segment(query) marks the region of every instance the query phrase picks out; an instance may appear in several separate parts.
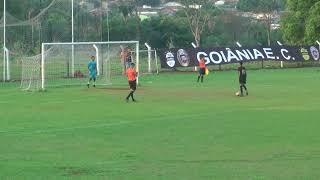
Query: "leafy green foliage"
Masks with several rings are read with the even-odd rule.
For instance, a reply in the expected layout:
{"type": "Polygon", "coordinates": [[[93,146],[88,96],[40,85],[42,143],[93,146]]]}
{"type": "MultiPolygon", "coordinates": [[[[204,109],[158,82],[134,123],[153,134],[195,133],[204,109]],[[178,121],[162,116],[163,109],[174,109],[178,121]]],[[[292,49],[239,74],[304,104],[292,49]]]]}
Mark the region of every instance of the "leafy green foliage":
{"type": "Polygon", "coordinates": [[[145,5],[153,6],[157,6],[160,5],[161,0],[137,0],[137,4],[140,6],[145,5]]]}
{"type": "MultiPolygon", "coordinates": [[[[108,25],[105,11],[102,17],[102,40],[106,41],[108,36],[108,27],[110,30],[110,40],[118,41],[123,40],[135,40],[139,39],[142,43],[147,42],[155,48],[172,47],[191,47],[190,43],[195,41],[194,35],[190,28],[190,22],[196,22],[196,18],[190,19],[183,10],[181,10],[172,15],[162,14],[142,20],[136,17],[135,11],[137,7],[144,4],[154,6],[159,4],[161,0],[154,0],[150,1],[142,0],[132,0],[126,1],[122,0],[118,5],[110,7],[109,16],[110,21],[108,25]]],[[[180,2],[186,6],[195,4],[202,5],[200,11],[191,8],[187,9],[192,13],[200,13],[209,15],[207,19],[201,18],[197,22],[204,25],[202,31],[201,35],[197,34],[202,47],[212,46],[233,45],[235,41],[239,41],[244,45],[267,44],[266,30],[263,28],[263,24],[259,22],[254,22],[247,18],[237,17],[222,9],[212,7],[212,2],[205,0],[189,0],[180,2]]],[[[33,26],[35,30],[31,36],[32,28],[26,26],[23,32],[21,27],[17,30],[12,30],[12,28],[8,28],[8,32],[12,38],[7,38],[9,48],[21,49],[27,44],[33,44],[27,52],[39,53],[40,46],[41,42],[64,41],[71,41],[71,14],[69,1],[60,1],[59,6],[54,6],[45,14],[42,22],[33,26]],[[35,31],[41,28],[41,32],[35,31]]],[[[75,37],[76,41],[100,41],[100,19],[90,13],[85,5],[81,6],[75,2],[75,37]]],[[[53,0],[30,0],[26,1],[14,0],[8,1],[7,11],[22,20],[26,20],[30,17],[33,17],[50,4],[53,0]]],[[[252,1],[248,0],[240,0],[238,6],[241,10],[241,4],[246,4],[246,12],[258,7],[256,0],[252,1]]],[[[308,21],[307,26],[303,20],[302,27],[308,27],[308,37],[318,37],[314,35],[318,28],[310,26],[318,19],[308,21]]],[[[95,8],[100,6],[100,0],[92,1],[95,8]]],[[[312,14],[316,14],[318,10],[314,10],[312,14]]],[[[306,34],[302,31],[301,38],[306,34]]],[[[277,32],[271,32],[272,35],[277,32]]],[[[279,36],[276,35],[277,41],[279,36]]],[[[0,4],[1,9],[2,3],[0,4]]]]}
{"type": "Polygon", "coordinates": [[[272,33],[271,26],[273,20],[272,15],[273,15],[275,11],[279,9],[280,1],[281,0],[240,0],[238,3],[238,9],[244,11],[249,11],[261,14],[262,12],[263,16],[263,22],[265,23],[268,41],[268,45],[271,45],[272,41],[271,43],[272,37],[271,38],[272,33]]]}
{"type": "Polygon", "coordinates": [[[320,34],[319,25],[320,17],[319,13],[319,9],[320,0],[310,0],[306,1],[292,0],[288,0],[287,4],[287,8],[289,12],[286,15],[283,19],[282,23],[283,29],[283,37],[286,42],[290,44],[302,44],[307,43],[311,44],[315,42],[315,40],[319,39],[319,32],[320,34]]]}
{"type": "Polygon", "coordinates": [[[212,2],[205,0],[180,0],[179,2],[184,6],[183,10],[186,16],[190,31],[194,37],[194,41],[197,47],[200,47],[201,39],[202,35],[204,32],[205,26],[210,22],[208,21],[213,21],[213,17],[217,14],[214,13],[215,7],[214,7],[212,2]]]}
{"type": "Polygon", "coordinates": [[[207,31],[204,36],[204,46],[216,46],[227,45],[234,46],[236,41],[240,42],[244,45],[258,45],[256,44],[266,45],[267,43],[266,31],[263,23],[254,21],[248,18],[240,17],[228,12],[224,12],[219,17],[218,15],[213,32],[207,31]]]}
{"type": "MultiPolygon", "coordinates": [[[[22,0],[24,1],[18,0],[7,0],[6,7],[7,12],[13,15],[17,18],[21,20],[25,20],[28,19],[30,12],[32,16],[33,15],[37,14],[43,8],[50,4],[50,2],[53,0],[22,0]]],[[[3,1],[1,1],[0,5],[1,17],[3,13],[3,1]]]]}
{"type": "Polygon", "coordinates": [[[271,12],[275,10],[284,10],[285,0],[239,0],[237,4],[237,9],[247,12],[255,12],[260,13],[271,12]]]}
{"type": "Polygon", "coordinates": [[[237,9],[244,11],[252,11],[258,7],[258,2],[260,1],[256,0],[239,0],[237,5],[237,9]]]}
{"type": "Polygon", "coordinates": [[[309,16],[306,22],[306,26],[305,41],[310,44],[314,43],[316,40],[320,40],[320,5],[320,1],[319,1],[311,8],[309,12],[309,16]]]}
{"type": "MultiPolygon", "coordinates": [[[[110,19],[109,23],[110,29],[110,40],[115,41],[124,41],[129,39],[131,40],[135,39],[136,34],[135,29],[135,25],[136,27],[135,21],[133,17],[129,17],[126,23],[120,16],[114,16],[110,19]]],[[[103,23],[103,29],[107,29],[108,27],[107,19],[105,19],[103,23]]],[[[103,36],[104,37],[106,41],[107,35],[105,30],[103,36]]]]}
{"type": "Polygon", "coordinates": [[[294,13],[290,12],[292,13],[287,14],[282,21],[283,38],[287,43],[292,44],[303,44],[304,38],[304,30],[305,28],[304,19],[301,13],[294,13]]]}

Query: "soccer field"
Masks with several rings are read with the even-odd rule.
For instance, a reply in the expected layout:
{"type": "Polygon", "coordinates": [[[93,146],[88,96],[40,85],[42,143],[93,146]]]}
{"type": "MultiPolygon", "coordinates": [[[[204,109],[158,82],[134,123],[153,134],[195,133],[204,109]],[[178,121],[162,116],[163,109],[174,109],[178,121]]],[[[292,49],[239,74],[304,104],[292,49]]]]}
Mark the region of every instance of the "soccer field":
{"type": "Polygon", "coordinates": [[[14,87],[0,86],[0,179],[104,179],[134,179],[138,180],[165,179],[188,179],[192,180],[205,179],[239,179],[243,180],[298,179],[320,179],[320,68],[305,68],[301,69],[269,70],[248,71],[248,81],[249,97],[238,97],[234,94],[238,90],[237,71],[210,72],[203,84],[196,83],[196,73],[163,73],[157,76],[141,77],[141,84],[136,93],[137,103],[125,103],[125,97],[128,93],[127,86],[91,89],[85,87],[57,88],[50,89],[46,92],[23,92],[14,87]]]}

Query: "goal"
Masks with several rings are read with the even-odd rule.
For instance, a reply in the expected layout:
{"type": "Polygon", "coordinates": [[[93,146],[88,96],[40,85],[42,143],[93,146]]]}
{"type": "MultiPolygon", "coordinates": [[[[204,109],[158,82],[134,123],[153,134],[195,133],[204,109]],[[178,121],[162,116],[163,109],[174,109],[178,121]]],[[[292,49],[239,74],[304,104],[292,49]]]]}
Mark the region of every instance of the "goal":
{"type": "Polygon", "coordinates": [[[40,57],[38,56],[22,59],[22,74],[21,87],[27,90],[31,89],[29,88],[43,90],[52,87],[83,85],[84,86],[88,81],[89,74],[87,65],[91,59],[91,56],[95,56],[97,64],[97,78],[96,85],[122,85],[127,84],[127,81],[124,69],[124,65],[121,60],[120,56],[122,49],[128,50],[133,62],[135,63],[137,72],[139,72],[139,41],[110,41],[108,42],[78,42],[70,43],[72,42],[58,43],[42,43],[42,53],[40,57]]]}

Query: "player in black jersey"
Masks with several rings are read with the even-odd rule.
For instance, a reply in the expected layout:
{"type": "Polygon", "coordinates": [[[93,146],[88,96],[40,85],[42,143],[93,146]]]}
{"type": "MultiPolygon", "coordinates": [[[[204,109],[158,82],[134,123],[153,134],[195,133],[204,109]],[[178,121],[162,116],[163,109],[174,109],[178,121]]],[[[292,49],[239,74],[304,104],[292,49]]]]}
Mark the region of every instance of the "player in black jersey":
{"type": "Polygon", "coordinates": [[[247,76],[246,68],[244,67],[242,62],[240,62],[240,67],[238,67],[239,82],[240,86],[240,92],[241,92],[240,96],[243,96],[243,88],[245,89],[246,93],[246,95],[248,95],[248,91],[246,86],[246,82],[247,76]]]}

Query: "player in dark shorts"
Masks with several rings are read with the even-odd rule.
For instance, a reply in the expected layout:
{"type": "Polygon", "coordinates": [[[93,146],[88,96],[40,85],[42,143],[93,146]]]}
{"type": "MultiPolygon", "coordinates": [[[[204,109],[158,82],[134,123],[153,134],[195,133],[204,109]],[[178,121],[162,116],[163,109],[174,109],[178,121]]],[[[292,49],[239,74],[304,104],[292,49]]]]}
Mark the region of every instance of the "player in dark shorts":
{"type": "Polygon", "coordinates": [[[203,82],[203,78],[205,74],[206,69],[205,58],[204,60],[205,56],[204,55],[200,55],[199,66],[199,73],[197,81],[198,83],[201,77],[201,82],[203,82]]]}
{"type": "Polygon", "coordinates": [[[126,63],[127,53],[125,48],[121,46],[120,59],[122,66],[122,74],[125,75],[126,73],[126,63]]]}
{"type": "Polygon", "coordinates": [[[136,91],[136,79],[137,75],[136,71],[134,67],[135,67],[135,64],[133,63],[131,63],[127,70],[128,84],[129,82],[130,91],[129,95],[126,97],[126,101],[128,102],[130,97],[131,97],[133,102],[137,102],[136,101],[133,96],[135,91],[136,91]]]}
{"type": "Polygon", "coordinates": [[[131,49],[129,48],[127,48],[126,53],[125,64],[126,68],[129,68],[132,62],[131,49]]]}
{"type": "Polygon", "coordinates": [[[97,86],[96,85],[97,71],[97,64],[95,60],[95,56],[91,56],[91,60],[88,64],[89,76],[89,80],[87,84],[88,89],[90,87],[90,83],[93,79],[93,87],[97,86]]]}
{"type": "Polygon", "coordinates": [[[246,68],[244,67],[242,62],[240,62],[240,67],[238,67],[239,82],[240,86],[240,92],[241,92],[240,96],[243,96],[243,88],[245,89],[246,93],[246,95],[248,95],[248,91],[246,85],[246,81],[247,77],[246,68]]]}

